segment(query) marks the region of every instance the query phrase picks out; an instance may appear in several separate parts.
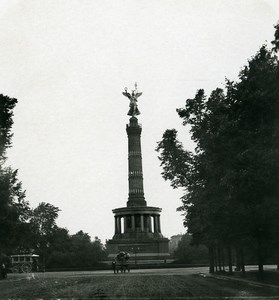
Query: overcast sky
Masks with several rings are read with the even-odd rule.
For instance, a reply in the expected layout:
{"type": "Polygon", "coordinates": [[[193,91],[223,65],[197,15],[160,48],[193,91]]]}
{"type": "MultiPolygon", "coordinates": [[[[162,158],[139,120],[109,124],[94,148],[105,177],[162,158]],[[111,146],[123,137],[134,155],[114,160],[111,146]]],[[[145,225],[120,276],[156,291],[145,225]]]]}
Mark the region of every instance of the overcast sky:
{"type": "Polygon", "coordinates": [[[0,93],[17,98],[19,102],[15,110],[13,148],[8,152],[10,166],[19,169],[19,178],[27,192],[27,198],[33,208],[41,202],[49,202],[61,209],[58,225],[69,229],[71,235],[82,229],[93,237],[98,236],[104,241],[114,235],[114,221],[112,209],[125,206],[128,196],[128,148],[125,128],[128,121],[129,100],[122,95],[124,88],[132,89],[135,81],[143,94],[139,99],[139,107],[141,114],[138,118],[143,127],[142,146],[145,197],[149,206],[157,206],[162,208],[161,222],[162,232],[166,237],[184,232],[183,218],[175,209],[181,204],[182,190],[174,190],[162,178],[157,154],[154,150],[165,129],[177,128],[186,149],[194,149],[188,131],[183,127],[175,109],[183,106],[186,99],[194,96],[197,89],[204,88],[208,95],[215,87],[223,87],[225,77],[236,79],[241,68],[262,44],[273,39],[274,26],[279,19],[279,0],[273,0],[171,0],[113,0],[52,0],[0,0],[0,93]]]}

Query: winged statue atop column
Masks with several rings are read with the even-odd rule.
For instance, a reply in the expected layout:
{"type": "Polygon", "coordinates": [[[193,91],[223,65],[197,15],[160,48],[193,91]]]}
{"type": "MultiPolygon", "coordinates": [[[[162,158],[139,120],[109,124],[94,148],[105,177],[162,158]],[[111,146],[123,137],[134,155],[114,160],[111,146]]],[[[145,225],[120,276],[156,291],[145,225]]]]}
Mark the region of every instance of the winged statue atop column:
{"type": "Polygon", "coordinates": [[[129,106],[130,108],[127,115],[131,116],[135,116],[140,114],[140,111],[138,109],[137,100],[142,94],[142,92],[138,92],[137,89],[137,83],[135,83],[135,89],[131,91],[133,92],[131,94],[129,93],[127,88],[123,89],[126,91],[122,93],[124,96],[128,97],[130,101],[130,105],[129,106]]]}

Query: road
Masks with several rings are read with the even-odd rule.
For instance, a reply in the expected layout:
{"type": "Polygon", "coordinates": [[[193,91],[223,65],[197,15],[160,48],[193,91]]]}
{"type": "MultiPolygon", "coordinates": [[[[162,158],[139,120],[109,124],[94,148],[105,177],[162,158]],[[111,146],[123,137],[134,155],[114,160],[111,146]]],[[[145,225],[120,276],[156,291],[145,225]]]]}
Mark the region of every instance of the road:
{"type": "MultiPolygon", "coordinates": [[[[103,299],[185,299],[193,298],[202,299],[244,299],[250,297],[257,299],[279,299],[279,287],[251,281],[244,280],[235,276],[230,277],[217,275],[209,275],[207,267],[197,268],[179,268],[157,269],[138,269],[132,270],[129,274],[125,273],[113,274],[112,270],[95,271],[55,272],[36,273],[26,274],[8,274],[8,280],[0,280],[0,298],[28,298],[33,299],[56,298],[103,299]]],[[[277,266],[266,266],[266,269],[275,270],[277,266]]],[[[255,266],[249,266],[246,270],[253,270],[258,268],[255,266]]]]}
{"type": "MultiPolygon", "coordinates": [[[[62,278],[71,277],[94,276],[114,276],[112,270],[100,270],[96,271],[73,271],[51,272],[44,272],[46,273],[41,272],[29,274],[9,274],[8,276],[10,280],[24,278],[32,276],[39,278],[57,278],[64,277],[62,278]]],[[[191,268],[170,268],[162,269],[164,268],[156,269],[132,269],[129,274],[130,276],[135,275],[159,275],[163,276],[178,275],[185,275],[204,274],[208,274],[208,267],[195,267],[191,268]]],[[[264,267],[264,270],[276,270],[276,265],[269,265],[264,267]]],[[[257,270],[258,266],[246,266],[246,270],[249,271],[253,270],[257,270]]],[[[122,275],[120,272],[118,275],[122,275]]]]}

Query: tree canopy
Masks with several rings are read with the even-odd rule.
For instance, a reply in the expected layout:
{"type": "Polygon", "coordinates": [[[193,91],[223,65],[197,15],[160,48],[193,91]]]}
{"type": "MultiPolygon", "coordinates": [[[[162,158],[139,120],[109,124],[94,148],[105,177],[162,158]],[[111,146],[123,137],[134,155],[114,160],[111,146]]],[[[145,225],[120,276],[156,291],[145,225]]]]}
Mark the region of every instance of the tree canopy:
{"type": "Polygon", "coordinates": [[[12,130],[14,110],[17,100],[0,94],[0,262],[8,259],[7,255],[12,254],[27,253],[34,252],[40,255],[41,264],[45,267],[52,268],[71,268],[76,267],[80,268],[91,267],[107,257],[104,247],[98,239],[92,242],[89,235],[80,231],[74,235],[70,235],[67,229],[59,227],[56,223],[60,209],[52,204],[41,202],[36,208],[31,209],[26,199],[26,195],[21,183],[18,179],[18,170],[13,170],[10,166],[6,166],[7,160],[7,149],[12,146],[12,130]]]}
{"type": "Polygon", "coordinates": [[[31,211],[29,223],[30,225],[31,233],[29,236],[29,248],[41,257],[40,260],[43,268],[69,269],[70,268],[91,268],[106,258],[106,252],[104,247],[99,240],[91,241],[90,235],[81,230],[71,236],[66,228],[60,228],[56,223],[60,209],[49,203],[41,202],[36,208],[31,211]]]}
{"type": "Polygon", "coordinates": [[[22,187],[22,183],[18,179],[18,171],[14,170],[10,167],[5,166],[6,158],[7,160],[6,153],[7,149],[12,146],[12,131],[11,133],[13,122],[13,110],[17,102],[17,100],[1,94],[0,97],[0,252],[5,253],[18,244],[21,240],[21,233],[25,231],[25,221],[28,219],[29,207],[28,203],[25,199],[25,192],[22,187]]]}
{"type": "Polygon", "coordinates": [[[208,262],[208,249],[203,245],[193,245],[192,242],[192,236],[187,233],[182,236],[182,237],[178,244],[178,246],[175,250],[173,256],[175,260],[177,263],[190,264],[207,264],[208,262]]]}
{"type": "MultiPolygon", "coordinates": [[[[192,139],[196,144],[196,148],[193,153],[185,150],[177,138],[177,132],[174,128],[165,132],[156,149],[159,153],[159,157],[163,170],[162,174],[164,179],[170,180],[172,187],[183,187],[185,191],[180,209],[185,213],[185,225],[193,236],[194,242],[206,244],[210,249],[212,268],[220,249],[228,248],[230,254],[232,244],[236,249],[238,258],[243,261],[243,250],[255,248],[258,259],[259,268],[261,272],[264,260],[271,256],[268,245],[273,244],[278,253],[279,192],[278,188],[279,172],[279,72],[278,58],[276,54],[278,47],[278,34],[279,26],[276,25],[275,39],[271,50],[264,44],[241,71],[237,82],[233,82],[226,79],[225,89],[217,88],[207,97],[203,89],[198,90],[194,98],[187,99],[184,107],[177,110],[179,117],[183,120],[183,124],[189,126],[192,139]]],[[[229,257],[230,265],[233,258],[229,257]]]]}

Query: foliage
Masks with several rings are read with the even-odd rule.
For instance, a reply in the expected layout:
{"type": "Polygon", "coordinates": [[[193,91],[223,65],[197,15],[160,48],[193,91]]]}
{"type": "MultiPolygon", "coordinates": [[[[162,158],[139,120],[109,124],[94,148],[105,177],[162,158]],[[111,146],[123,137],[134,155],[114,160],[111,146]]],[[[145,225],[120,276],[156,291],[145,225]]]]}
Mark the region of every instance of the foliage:
{"type": "Polygon", "coordinates": [[[74,235],[70,235],[67,229],[58,227],[56,222],[60,209],[51,204],[42,202],[32,211],[32,215],[30,219],[30,223],[33,234],[31,244],[35,252],[40,255],[42,264],[47,268],[88,268],[95,265],[106,257],[105,252],[102,245],[98,239],[92,242],[90,236],[81,230],[74,235]]]}
{"type": "Polygon", "coordinates": [[[275,39],[271,42],[274,46],[273,49],[276,53],[279,49],[279,23],[278,21],[277,25],[274,26],[275,30],[275,35],[274,33],[275,39]]]}
{"type": "Polygon", "coordinates": [[[80,231],[75,234],[70,236],[67,230],[59,228],[58,232],[50,245],[49,254],[47,260],[47,268],[90,268],[96,265],[101,261],[106,259],[106,253],[104,248],[100,241],[96,238],[92,243],[90,236],[82,231],[80,231]]]}
{"type": "Polygon", "coordinates": [[[106,254],[103,246],[97,238],[93,243],[89,235],[80,231],[71,237],[67,229],[57,227],[56,221],[60,210],[52,204],[42,202],[36,208],[31,210],[28,203],[25,198],[25,192],[22,187],[22,183],[18,179],[18,171],[4,165],[7,159],[6,154],[7,149],[12,146],[12,140],[13,110],[18,100],[0,94],[0,262],[7,260],[7,254],[16,253],[37,252],[41,257],[43,264],[52,267],[89,267],[106,258],[106,254]]]}
{"type": "Polygon", "coordinates": [[[18,170],[14,170],[10,167],[5,167],[4,164],[7,158],[6,153],[7,149],[12,146],[12,135],[11,130],[13,123],[13,110],[17,102],[17,100],[1,94],[0,97],[0,253],[6,253],[12,251],[10,250],[23,242],[22,233],[26,231],[26,223],[29,213],[29,207],[28,203],[25,199],[25,192],[22,188],[22,184],[18,179],[18,170]]]}
{"type": "Polygon", "coordinates": [[[4,94],[0,94],[0,160],[2,164],[5,159],[6,161],[6,152],[7,148],[11,147],[12,143],[12,139],[13,133],[12,135],[11,130],[13,123],[13,110],[18,100],[14,98],[10,98],[7,96],[2,95],[4,94]]]}
{"type": "Polygon", "coordinates": [[[158,143],[157,149],[161,151],[161,155],[159,159],[162,163],[163,171],[162,175],[165,180],[170,180],[172,188],[176,188],[185,186],[190,179],[186,178],[187,174],[191,173],[192,160],[192,156],[190,152],[184,150],[182,145],[176,138],[177,132],[174,128],[173,130],[167,130],[163,135],[163,140],[158,143]]]}
{"type": "MultiPolygon", "coordinates": [[[[277,200],[279,195],[278,183],[279,177],[279,87],[278,83],[279,75],[278,59],[275,53],[276,48],[269,50],[265,44],[242,70],[239,75],[239,82],[226,81],[224,90],[217,88],[207,97],[202,89],[197,92],[194,98],[186,100],[185,108],[176,109],[184,125],[190,125],[190,133],[197,146],[194,153],[184,150],[182,145],[177,139],[177,133],[175,129],[166,131],[156,149],[160,154],[159,158],[163,169],[162,175],[164,179],[169,180],[174,188],[180,186],[185,188],[181,210],[185,212],[185,225],[193,236],[194,242],[206,244],[210,248],[215,248],[210,252],[214,257],[214,251],[219,253],[221,248],[230,248],[233,244],[236,248],[247,249],[252,245],[256,247],[260,271],[270,242],[278,249],[279,215],[279,205],[277,200]]],[[[278,26],[277,24],[274,44],[276,47],[278,38],[278,26]]]]}
{"type": "Polygon", "coordinates": [[[57,228],[56,221],[56,220],[58,216],[59,208],[52,205],[52,204],[41,202],[43,203],[39,203],[38,207],[33,210],[30,222],[35,233],[38,237],[40,237],[48,239],[50,235],[52,235],[56,228],[57,228]]]}
{"type": "Polygon", "coordinates": [[[72,266],[75,267],[91,267],[103,258],[102,253],[102,247],[99,241],[93,242],[92,244],[90,236],[82,231],[80,231],[75,234],[71,236],[72,248],[71,252],[72,254],[72,266]]]}
{"type": "Polygon", "coordinates": [[[191,264],[207,264],[209,259],[208,256],[208,250],[206,246],[202,245],[193,245],[192,240],[192,236],[187,233],[183,235],[181,240],[178,244],[178,248],[174,251],[174,257],[176,261],[176,262],[180,263],[191,264]]]}

